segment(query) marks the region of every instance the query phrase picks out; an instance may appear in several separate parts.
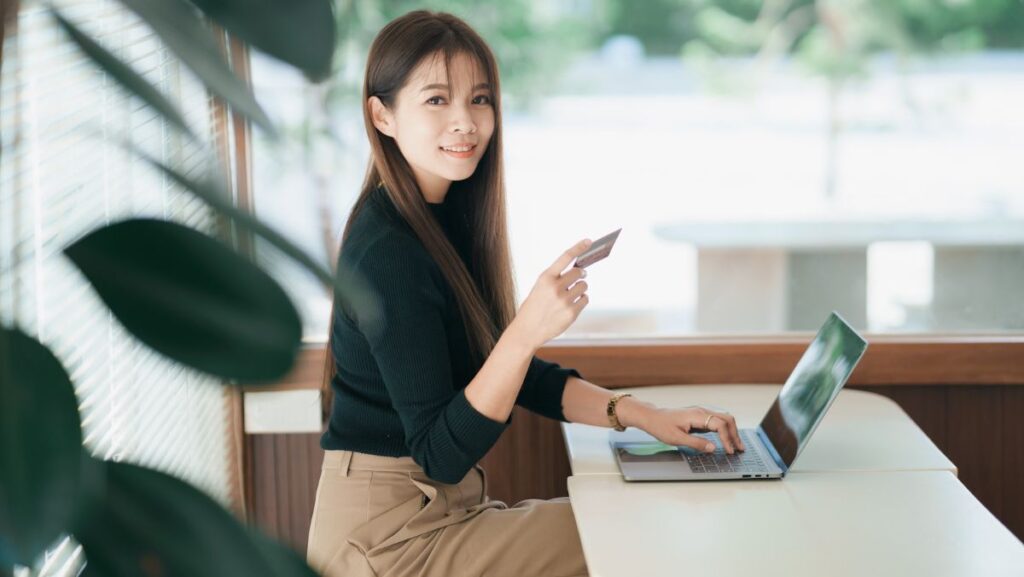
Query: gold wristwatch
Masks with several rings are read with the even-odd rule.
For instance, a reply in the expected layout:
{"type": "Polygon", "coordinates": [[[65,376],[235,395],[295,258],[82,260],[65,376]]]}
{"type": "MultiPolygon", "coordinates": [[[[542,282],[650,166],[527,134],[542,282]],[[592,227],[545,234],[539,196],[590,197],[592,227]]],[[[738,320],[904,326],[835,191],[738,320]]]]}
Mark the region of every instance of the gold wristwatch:
{"type": "Polygon", "coordinates": [[[623,431],[627,428],[621,424],[618,418],[616,410],[616,405],[621,398],[632,396],[630,393],[617,393],[612,396],[609,401],[607,407],[607,414],[612,428],[617,431],[623,431]]]}

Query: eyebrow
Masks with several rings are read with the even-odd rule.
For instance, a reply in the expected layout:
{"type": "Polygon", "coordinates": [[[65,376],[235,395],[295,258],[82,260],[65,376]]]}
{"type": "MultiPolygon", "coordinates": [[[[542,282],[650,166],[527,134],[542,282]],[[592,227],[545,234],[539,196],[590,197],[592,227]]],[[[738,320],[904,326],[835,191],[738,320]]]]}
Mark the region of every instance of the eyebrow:
{"type": "MultiPolygon", "coordinates": [[[[449,86],[446,84],[431,84],[422,88],[421,91],[422,92],[434,89],[441,89],[448,90],[449,86]]],[[[484,89],[491,89],[491,85],[488,83],[480,83],[473,87],[473,90],[484,89]]]]}

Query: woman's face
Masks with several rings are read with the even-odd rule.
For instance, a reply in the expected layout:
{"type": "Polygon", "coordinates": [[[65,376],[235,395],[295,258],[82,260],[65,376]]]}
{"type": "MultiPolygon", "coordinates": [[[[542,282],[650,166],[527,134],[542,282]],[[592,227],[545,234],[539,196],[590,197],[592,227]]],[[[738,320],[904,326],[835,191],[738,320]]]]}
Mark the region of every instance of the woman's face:
{"type": "Polygon", "coordinates": [[[451,64],[451,79],[454,85],[448,90],[444,59],[440,54],[423,59],[412,72],[408,81],[398,92],[393,109],[387,109],[377,96],[369,99],[374,124],[380,132],[393,138],[412,169],[419,187],[427,202],[442,203],[451,182],[469,178],[475,170],[486,149],[493,132],[495,123],[492,92],[483,67],[471,56],[461,53],[453,56],[451,64]]]}

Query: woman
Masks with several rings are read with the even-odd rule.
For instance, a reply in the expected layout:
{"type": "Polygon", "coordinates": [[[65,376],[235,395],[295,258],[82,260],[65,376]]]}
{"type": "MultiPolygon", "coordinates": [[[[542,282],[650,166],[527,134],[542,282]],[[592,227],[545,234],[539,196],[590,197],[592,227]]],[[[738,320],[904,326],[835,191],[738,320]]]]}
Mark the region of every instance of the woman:
{"type": "Polygon", "coordinates": [[[326,576],[391,575],[541,575],[560,577],[587,574],[569,500],[526,500],[512,507],[487,499],[485,471],[477,465],[508,425],[516,403],[548,418],[605,426],[637,426],[666,443],[710,450],[706,441],[686,434],[695,429],[720,431],[727,452],[742,448],[731,416],[698,408],[663,410],[587,383],[577,372],[536,358],[533,353],[572,324],[587,303],[585,271],[568,265],[591,244],[586,239],[566,250],[542,275],[516,312],[505,213],[499,78],[494,56],[482,39],[463,21],[448,14],[414,11],[383,27],[371,46],[363,89],[364,117],[372,151],[367,177],[344,231],[338,267],[358,271],[380,300],[374,315],[339,302],[332,316],[326,384],[333,395],[328,428],[320,443],[326,451],[311,527],[307,558],[326,576]]]}

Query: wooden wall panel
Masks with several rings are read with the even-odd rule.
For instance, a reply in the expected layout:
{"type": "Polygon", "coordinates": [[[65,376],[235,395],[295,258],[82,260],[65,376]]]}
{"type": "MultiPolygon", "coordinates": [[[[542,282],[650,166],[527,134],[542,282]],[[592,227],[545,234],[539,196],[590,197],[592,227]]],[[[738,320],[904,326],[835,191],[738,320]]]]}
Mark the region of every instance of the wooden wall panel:
{"type": "Polygon", "coordinates": [[[1024,387],[1011,387],[1002,389],[1003,401],[1002,405],[1003,425],[1003,451],[1002,455],[1004,472],[1003,497],[1003,514],[1001,519],[1015,535],[1024,540],[1024,387]]]}
{"type": "MultiPolygon", "coordinates": [[[[1003,496],[1004,470],[1003,452],[1005,438],[1009,432],[1003,426],[1003,387],[955,387],[948,390],[947,407],[950,417],[947,422],[947,448],[943,451],[958,466],[960,479],[983,504],[997,517],[1003,518],[1003,496]]],[[[1024,479],[1020,479],[1016,486],[1024,488],[1024,479]]]]}
{"type": "Polygon", "coordinates": [[[559,423],[532,413],[519,407],[515,407],[512,423],[499,441],[481,461],[488,477],[489,496],[504,501],[510,505],[525,499],[535,498],[546,499],[567,495],[566,480],[571,473],[569,461],[559,423]]]}
{"type": "Polygon", "coordinates": [[[250,520],[271,536],[290,546],[304,556],[317,485],[323,458],[323,453],[319,445],[319,434],[260,434],[247,436],[247,447],[249,478],[248,500],[250,520]]]}

